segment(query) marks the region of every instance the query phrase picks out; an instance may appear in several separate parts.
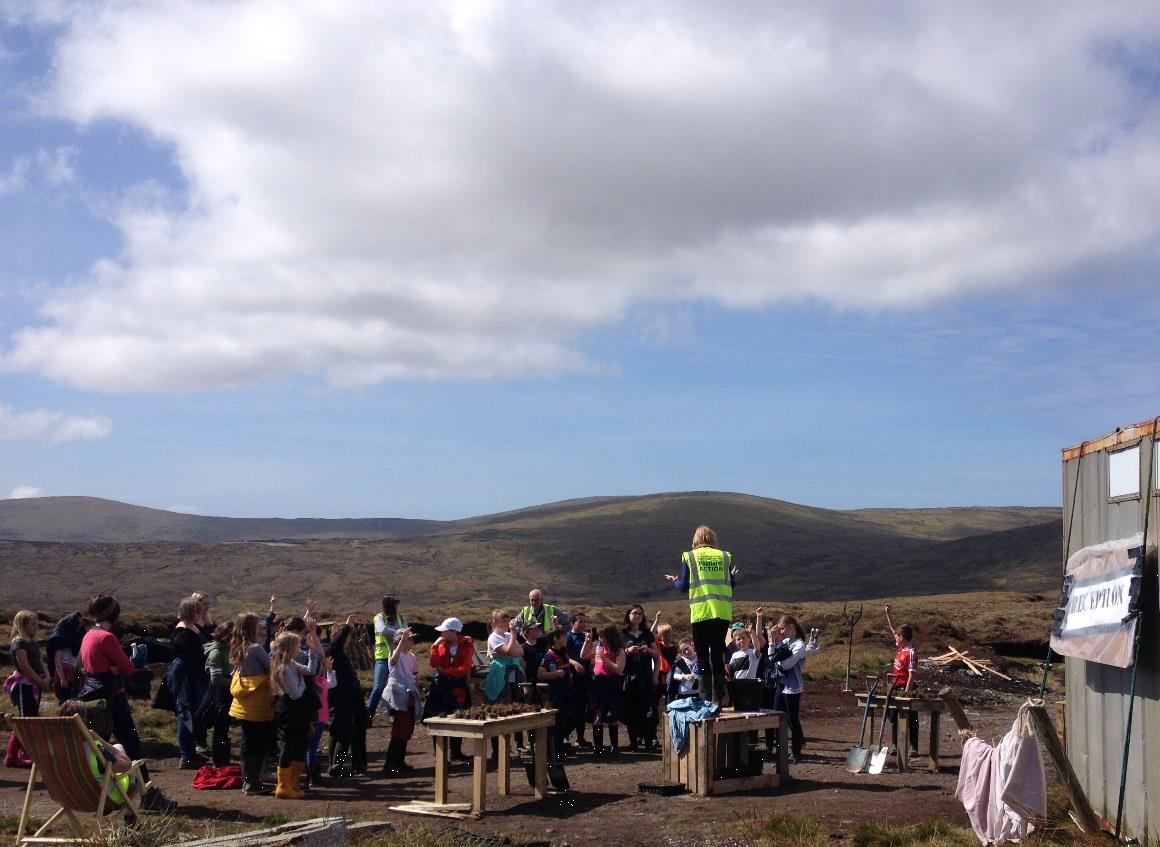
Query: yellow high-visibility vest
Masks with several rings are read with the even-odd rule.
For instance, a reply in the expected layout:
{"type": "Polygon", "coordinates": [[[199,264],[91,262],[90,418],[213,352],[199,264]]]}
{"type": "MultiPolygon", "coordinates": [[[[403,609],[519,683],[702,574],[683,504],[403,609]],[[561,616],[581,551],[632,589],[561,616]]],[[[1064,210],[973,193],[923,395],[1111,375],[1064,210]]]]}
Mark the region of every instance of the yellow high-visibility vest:
{"type": "MultiPolygon", "coordinates": [[[[380,624],[386,624],[384,613],[380,613],[375,616],[374,621],[375,630],[374,637],[374,658],[377,660],[389,660],[392,646],[391,641],[385,633],[380,632],[380,624]]],[[[398,616],[398,629],[402,629],[407,628],[407,622],[402,616],[398,616]]]]}
{"type": "Polygon", "coordinates": [[[732,620],[731,553],[714,548],[702,547],[682,554],[682,560],[688,567],[689,574],[688,595],[692,623],[714,619],[732,620]]]}

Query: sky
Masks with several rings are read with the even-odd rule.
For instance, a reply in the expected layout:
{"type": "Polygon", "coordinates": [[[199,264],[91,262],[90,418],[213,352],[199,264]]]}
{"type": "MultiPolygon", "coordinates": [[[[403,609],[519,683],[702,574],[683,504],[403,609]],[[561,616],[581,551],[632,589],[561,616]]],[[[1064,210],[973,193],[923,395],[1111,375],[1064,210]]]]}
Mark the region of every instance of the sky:
{"type": "Polygon", "coordinates": [[[1160,7],[1153,3],[592,3],[273,0],[6,0],[0,17],[0,497],[87,495],[194,513],[237,516],[458,518],[576,497],[696,490],[735,491],[831,508],[1060,504],[1060,448],[1160,414],[1154,332],[1160,313],[1160,7]]]}

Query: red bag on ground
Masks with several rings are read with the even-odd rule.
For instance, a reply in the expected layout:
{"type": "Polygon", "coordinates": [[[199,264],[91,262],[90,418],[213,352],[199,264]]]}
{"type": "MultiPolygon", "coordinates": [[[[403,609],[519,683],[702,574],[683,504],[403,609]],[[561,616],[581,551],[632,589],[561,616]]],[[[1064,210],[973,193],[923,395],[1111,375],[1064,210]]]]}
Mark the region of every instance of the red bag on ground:
{"type": "Polygon", "coordinates": [[[230,765],[219,767],[211,765],[204,765],[197,772],[192,783],[192,788],[200,790],[220,790],[241,788],[244,780],[239,765],[230,765]]]}

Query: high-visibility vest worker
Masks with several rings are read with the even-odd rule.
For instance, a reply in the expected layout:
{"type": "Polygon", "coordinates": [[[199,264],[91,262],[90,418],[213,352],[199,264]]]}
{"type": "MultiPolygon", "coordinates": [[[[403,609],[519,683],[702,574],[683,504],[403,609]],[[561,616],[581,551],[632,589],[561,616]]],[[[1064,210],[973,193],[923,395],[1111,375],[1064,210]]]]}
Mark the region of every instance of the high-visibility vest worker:
{"type": "Polygon", "coordinates": [[[397,616],[398,624],[388,624],[384,614],[380,612],[374,616],[374,660],[389,660],[392,647],[392,639],[385,630],[390,626],[397,631],[408,627],[407,621],[401,616],[397,616]]]}
{"type": "Polygon", "coordinates": [[[712,547],[700,547],[682,554],[682,562],[687,566],[689,575],[688,592],[691,624],[712,619],[732,620],[732,604],[731,553],[712,547]]]}
{"type": "MultiPolygon", "coordinates": [[[[558,613],[558,608],[551,604],[543,603],[541,609],[543,616],[542,620],[544,633],[549,633],[554,627],[553,621],[558,613]]],[[[516,620],[521,629],[537,618],[536,614],[530,605],[524,607],[517,616],[516,620]]]]}

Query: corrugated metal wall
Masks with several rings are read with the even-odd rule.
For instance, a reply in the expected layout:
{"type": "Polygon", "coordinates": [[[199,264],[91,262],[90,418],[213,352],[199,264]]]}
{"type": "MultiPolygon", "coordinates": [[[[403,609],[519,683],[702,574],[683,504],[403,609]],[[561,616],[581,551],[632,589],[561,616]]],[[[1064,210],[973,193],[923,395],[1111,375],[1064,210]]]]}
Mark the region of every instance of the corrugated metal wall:
{"type": "MultiPolygon", "coordinates": [[[[1117,809],[1124,737],[1128,714],[1131,671],[1080,660],[1066,659],[1068,756],[1096,811],[1114,823],[1117,809]]],[[[1124,829],[1140,838],[1146,835],[1154,843],[1160,840],[1160,670],[1157,666],[1157,587],[1154,564],[1150,559],[1143,588],[1145,600],[1135,705],[1124,812],[1124,829]]],[[[1087,545],[1128,537],[1144,529],[1144,497],[1113,502],[1108,501],[1108,453],[1100,451],[1063,463],[1064,544],[1067,548],[1073,494],[1076,490],[1075,524],[1065,556],[1087,545]],[[1075,489],[1077,472],[1080,486],[1075,489]]],[[[1151,438],[1140,442],[1141,493],[1147,488],[1149,465],[1154,455],[1151,438]]],[[[1152,496],[1147,546],[1155,549],[1158,523],[1157,498],[1152,496]]],[[[1153,478],[1153,490],[1160,481],[1160,466],[1153,478]]]]}

